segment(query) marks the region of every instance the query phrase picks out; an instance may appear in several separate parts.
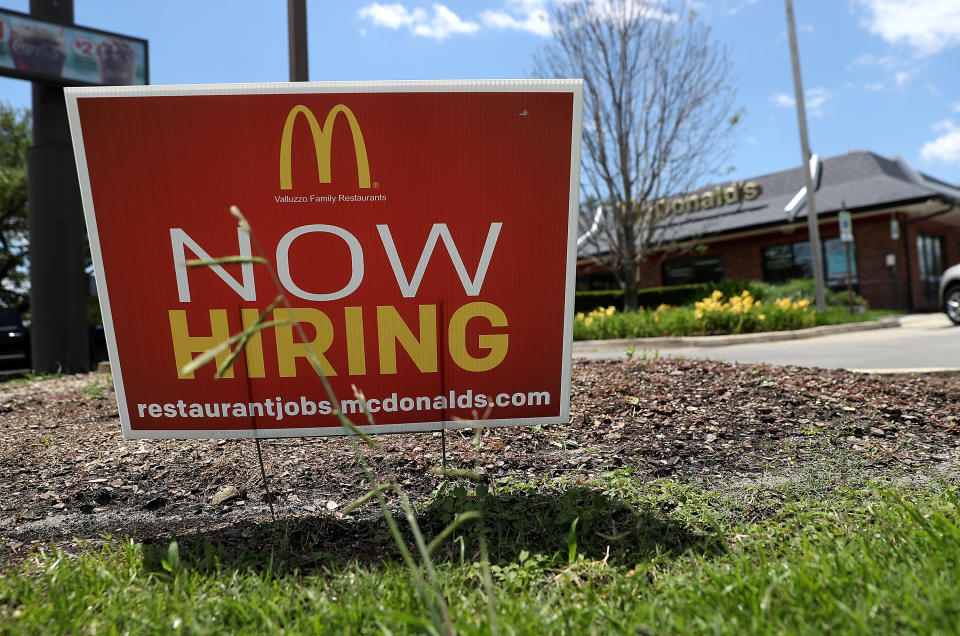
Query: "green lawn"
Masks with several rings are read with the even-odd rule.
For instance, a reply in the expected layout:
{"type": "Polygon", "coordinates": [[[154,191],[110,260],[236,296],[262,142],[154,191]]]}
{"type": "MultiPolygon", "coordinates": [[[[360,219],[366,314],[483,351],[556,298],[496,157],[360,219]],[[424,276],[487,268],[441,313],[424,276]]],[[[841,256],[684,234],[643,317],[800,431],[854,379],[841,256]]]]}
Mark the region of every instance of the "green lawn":
{"type": "MultiPolygon", "coordinates": [[[[627,472],[615,472],[588,483],[501,482],[478,493],[462,485],[443,488],[419,510],[429,534],[461,510],[478,509],[484,517],[461,527],[436,555],[437,586],[445,600],[454,629],[464,633],[571,634],[612,633],[829,633],[833,634],[956,633],[960,624],[960,539],[957,486],[938,482],[922,486],[877,486],[859,481],[836,486],[819,474],[768,487],[754,482],[708,486],[664,481],[642,482],[627,472]],[[481,543],[489,551],[490,568],[481,559],[481,543]]],[[[0,577],[0,632],[13,634],[232,633],[428,633],[435,628],[390,540],[358,548],[355,554],[330,554],[302,539],[295,546],[280,532],[273,553],[242,552],[184,538],[176,549],[146,547],[118,539],[73,558],[50,546],[0,577]]]]}

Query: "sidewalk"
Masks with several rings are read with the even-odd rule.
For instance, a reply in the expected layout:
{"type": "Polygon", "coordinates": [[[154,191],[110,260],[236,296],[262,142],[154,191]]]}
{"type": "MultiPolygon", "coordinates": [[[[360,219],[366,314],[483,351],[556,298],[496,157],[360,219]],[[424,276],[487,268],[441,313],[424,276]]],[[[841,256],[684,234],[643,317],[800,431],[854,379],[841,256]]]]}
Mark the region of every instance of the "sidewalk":
{"type": "Polygon", "coordinates": [[[797,330],[728,335],[678,337],[664,337],[577,341],[573,342],[573,357],[606,354],[619,355],[632,346],[637,351],[655,349],[672,349],[698,347],[712,347],[771,342],[812,338],[830,335],[878,329],[895,328],[904,325],[918,324],[931,318],[929,314],[903,316],[891,316],[872,321],[822,326],[797,330]]]}

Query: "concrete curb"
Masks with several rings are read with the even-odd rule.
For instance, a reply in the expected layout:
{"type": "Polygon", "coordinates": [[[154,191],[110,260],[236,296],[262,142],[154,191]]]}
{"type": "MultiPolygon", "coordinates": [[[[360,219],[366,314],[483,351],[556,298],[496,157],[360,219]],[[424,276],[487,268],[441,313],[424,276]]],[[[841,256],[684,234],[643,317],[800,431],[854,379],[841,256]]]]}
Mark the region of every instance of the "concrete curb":
{"type": "Polygon", "coordinates": [[[614,351],[621,353],[631,346],[640,351],[647,349],[663,349],[724,346],[811,338],[860,331],[900,327],[900,316],[891,316],[872,321],[821,326],[798,330],[729,335],[679,337],[664,337],[578,341],[573,342],[573,355],[614,351]]]}

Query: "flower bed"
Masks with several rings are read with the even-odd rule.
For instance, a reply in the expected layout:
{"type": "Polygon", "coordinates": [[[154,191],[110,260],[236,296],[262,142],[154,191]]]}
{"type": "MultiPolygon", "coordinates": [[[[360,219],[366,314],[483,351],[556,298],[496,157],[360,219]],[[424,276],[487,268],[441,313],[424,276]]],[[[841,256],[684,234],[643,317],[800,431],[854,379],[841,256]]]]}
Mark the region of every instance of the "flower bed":
{"type": "Polygon", "coordinates": [[[624,313],[612,306],[596,309],[588,313],[577,312],[574,323],[574,340],[731,334],[789,330],[815,326],[817,322],[815,310],[808,299],[779,298],[771,302],[760,302],[747,290],[728,298],[716,289],[711,295],[696,302],[693,307],[676,307],[662,305],[653,310],[642,310],[624,313]]]}

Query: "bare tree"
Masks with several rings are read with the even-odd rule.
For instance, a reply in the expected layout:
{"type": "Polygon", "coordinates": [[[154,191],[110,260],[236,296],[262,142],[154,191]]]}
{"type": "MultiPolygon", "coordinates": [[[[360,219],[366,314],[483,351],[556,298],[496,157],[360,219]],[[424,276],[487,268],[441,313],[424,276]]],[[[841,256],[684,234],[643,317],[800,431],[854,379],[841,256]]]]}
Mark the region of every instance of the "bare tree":
{"type": "Polygon", "coordinates": [[[606,217],[599,234],[609,249],[609,263],[625,291],[624,310],[636,309],[640,264],[663,245],[663,225],[678,211],[670,205],[655,205],[667,195],[685,193],[709,175],[719,173],[718,166],[731,151],[730,134],[740,116],[732,112],[735,90],[730,83],[731,66],[726,49],[712,41],[709,27],[702,25],[695,14],[665,0],[569,0],[555,3],[552,13],[553,38],[536,62],[537,74],[543,77],[582,77],[585,85],[582,178],[581,188],[584,200],[606,207],[606,217]]]}

